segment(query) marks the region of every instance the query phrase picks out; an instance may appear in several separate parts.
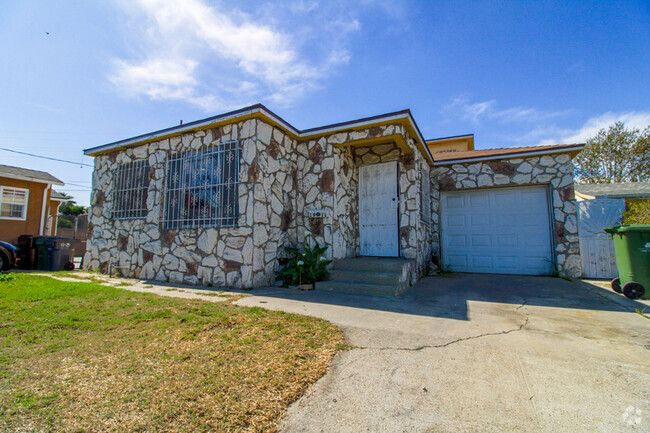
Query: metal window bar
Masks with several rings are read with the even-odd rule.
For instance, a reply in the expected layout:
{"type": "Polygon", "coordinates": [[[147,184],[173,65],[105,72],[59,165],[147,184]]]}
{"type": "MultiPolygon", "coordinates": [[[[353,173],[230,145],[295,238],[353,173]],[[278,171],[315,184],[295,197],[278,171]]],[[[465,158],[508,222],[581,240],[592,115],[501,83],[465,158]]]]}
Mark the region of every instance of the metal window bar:
{"type": "Polygon", "coordinates": [[[150,167],[148,160],[141,160],[119,165],[115,178],[116,182],[114,192],[112,217],[116,219],[137,219],[146,217],[148,211],[147,206],[150,167]]]}
{"type": "Polygon", "coordinates": [[[239,214],[237,188],[239,184],[240,146],[238,140],[214,145],[206,146],[196,151],[180,153],[170,156],[167,161],[167,176],[164,195],[164,210],[162,216],[162,224],[164,228],[172,229],[206,227],[236,227],[239,214]]]}

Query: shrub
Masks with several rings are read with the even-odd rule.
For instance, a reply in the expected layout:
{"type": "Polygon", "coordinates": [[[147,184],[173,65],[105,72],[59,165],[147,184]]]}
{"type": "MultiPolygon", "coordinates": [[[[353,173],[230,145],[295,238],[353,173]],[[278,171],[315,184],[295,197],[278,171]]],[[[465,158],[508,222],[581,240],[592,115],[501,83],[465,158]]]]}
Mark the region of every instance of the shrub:
{"type": "Polygon", "coordinates": [[[312,284],[318,281],[324,281],[330,277],[326,267],[333,261],[324,259],[323,254],[327,251],[327,247],[320,247],[318,243],[312,238],[310,232],[306,230],[303,246],[303,251],[293,247],[285,247],[285,250],[293,256],[289,261],[284,269],[280,271],[279,275],[282,280],[285,287],[292,285],[312,284]]]}
{"type": "Polygon", "coordinates": [[[650,200],[629,200],[626,204],[627,209],[623,214],[623,224],[650,224],[650,200]]]}

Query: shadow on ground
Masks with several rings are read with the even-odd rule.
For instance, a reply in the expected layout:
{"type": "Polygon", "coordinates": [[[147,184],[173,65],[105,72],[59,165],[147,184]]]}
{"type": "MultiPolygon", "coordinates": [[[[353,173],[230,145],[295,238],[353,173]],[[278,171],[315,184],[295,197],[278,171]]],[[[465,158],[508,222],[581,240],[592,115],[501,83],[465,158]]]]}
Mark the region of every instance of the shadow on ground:
{"type": "Polygon", "coordinates": [[[580,283],[552,277],[484,274],[445,274],[441,276],[424,278],[399,297],[351,294],[318,290],[304,292],[283,288],[264,288],[240,292],[258,296],[317,303],[414,315],[462,320],[468,320],[468,301],[562,308],[622,312],[647,309],[647,305],[627,299],[601,287],[585,283],[580,283]],[[620,300],[611,298],[620,296],[620,300]]]}

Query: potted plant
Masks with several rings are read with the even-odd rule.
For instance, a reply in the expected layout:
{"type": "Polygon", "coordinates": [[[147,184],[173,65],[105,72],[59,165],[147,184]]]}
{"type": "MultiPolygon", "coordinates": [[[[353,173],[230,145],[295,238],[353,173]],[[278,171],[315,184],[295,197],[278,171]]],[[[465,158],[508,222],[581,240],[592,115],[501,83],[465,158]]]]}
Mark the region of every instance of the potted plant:
{"type": "Polygon", "coordinates": [[[330,277],[326,267],[333,261],[324,258],[323,254],[327,251],[327,247],[320,247],[318,243],[312,238],[311,232],[307,231],[305,233],[302,251],[294,247],[285,247],[285,250],[293,256],[288,260],[285,268],[280,271],[279,275],[282,280],[285,287],[297,286],[300,290],[313,290],[315,282],[327,280],[330,277]]]}

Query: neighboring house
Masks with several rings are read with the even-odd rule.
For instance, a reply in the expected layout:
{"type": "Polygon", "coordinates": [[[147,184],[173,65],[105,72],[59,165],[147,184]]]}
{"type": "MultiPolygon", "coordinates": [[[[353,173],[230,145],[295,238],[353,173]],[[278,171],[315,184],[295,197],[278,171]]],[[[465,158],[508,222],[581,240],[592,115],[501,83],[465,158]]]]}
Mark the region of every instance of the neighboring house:
{"type": "Polygon", "coordinates": [[[632,182],[628,183],[590,184],[575,184],[575,195],[578,202],[579,218],[579,234],[584,276],[590,278],[601,278],[612,279],[618,276],[613,241],[609,235],[604,232],[602,228],[620,224],[622,220],[622,213],[626,210],[626,200],[650,200],[650,182],[632,182]]]}
{"type": "Polygon", "coordinates": [[[157,280],[235,287],[258,287],[273,283],[285,246],[302,245],[305,231],[310,231],[321,245],[328,246],[327,257],[337,260],[359,256],[401,257],[411,261],[411,283],[424,274],[431,258],[454,270],[474,272],[581,275],[571,158],[584,147],[579,145],[473,151],[473,136],[462,144],[449,142],[455,138],[424,140],[409,110],[299,131],[263,106],[257,105],[225,114],[85,150],[86,154],[95,157],[88,248],[84,261],[88,269],[103,271],[118,270],[124,275],[157,280]]]}
{"type": "Polygon", "coordinates": [[[56,195],[52,196],[53,192],[52,185],[65,185],[60,180],[48,173],[41,171],[3,165],[0,165],[0,240],[16,243],[19,236],[24,234],[33,235],[41,235],[52,234],[47,227],[49,215],[56,215],[61,200],[56,195]]]}

